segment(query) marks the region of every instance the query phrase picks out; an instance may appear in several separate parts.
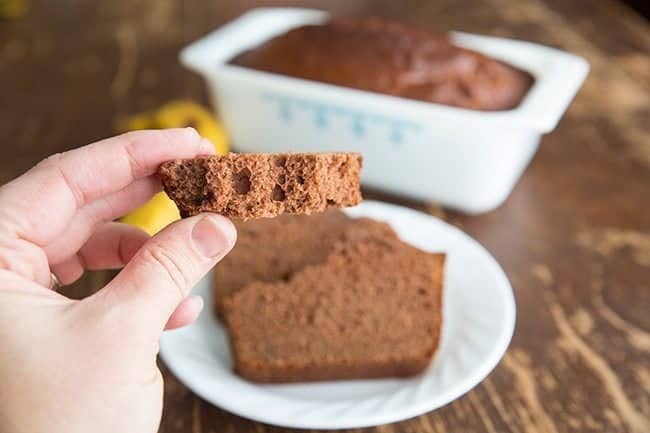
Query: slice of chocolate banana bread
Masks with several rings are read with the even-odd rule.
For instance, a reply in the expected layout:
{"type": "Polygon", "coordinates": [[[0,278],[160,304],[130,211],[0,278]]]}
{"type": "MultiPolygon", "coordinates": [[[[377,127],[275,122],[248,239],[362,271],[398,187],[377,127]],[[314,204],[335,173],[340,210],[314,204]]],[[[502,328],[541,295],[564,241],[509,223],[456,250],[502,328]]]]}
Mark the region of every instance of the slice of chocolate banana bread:
{"type": "Polygon", "coordinates": [[[224,316],[230,335],[235,371],[246,379],[259,382],[289,382],[411,376],[423,371],[429,364],[438,346],[441,328],[444,255],[427,253],[380,232],[353,229],[346,232],[323,264],[307,267],[296,273],[286,282],[255,282],[227,297],[223,302],[224,316]]]}
{"type": "Polygon", "coordinates": [[[217,264],[213,273],[213,296],[216,313],[221,317],[221,302],[225,296],[255,281],[269,282],[287,280],[292,274],[308,265],[319,264],[325,260],[333,245],[352,220],[339,210],[331,210],[322,213],[310,215],[281,215],[275,218],[267,218],[244,221],[235,221],[238,235],[236,244],[232,251],[217,264]]]}
{"type": "Polygon", "coordinates": [[[302,215],[281,215],[275,218],[235,222],[238,234],[237,243],[231,252],[216,266],[213,276],[213,299],[217,316],[222,317],[222,301],[228,295],[255,281],[271,282],[288,280],[291,275],[309,265],[315,265],[324,262],[335,244],[346,230],[354,230],[358,235],[370,230],[383,233],[388,237],[398,237],[389,225],[376,222],[365,218],[357,219],[348,218],[344,213],[338,210],[332,210],[310,216],[302,215]]]}
{"type": "Polygon", "coordinates": [[[273,217],[283,213],[304,214],[355,205],[361,202],[359,178],[362,164],[361,154],[355,153],[307,153],[285,154],[231,154],[221,156],[213,156],[184,160],[167,161],[158,170],[165,191],[177,205],[183,217],[192,216],[204,211],[214,212],[230,217],[247,219],[252,218],[273,217]]]}

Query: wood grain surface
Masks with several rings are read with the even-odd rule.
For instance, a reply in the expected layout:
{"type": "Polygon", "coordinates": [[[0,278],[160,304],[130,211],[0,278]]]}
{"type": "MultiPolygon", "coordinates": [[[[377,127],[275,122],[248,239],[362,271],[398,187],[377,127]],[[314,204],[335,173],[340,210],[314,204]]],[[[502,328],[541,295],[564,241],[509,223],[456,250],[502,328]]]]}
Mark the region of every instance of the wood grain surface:
{"type": "MultiPolygon", "coordinates": [[[[13,178],[49,154],[79,146],[112,134],[116,116],[153,108],[172,99],[187,97],[207,103],[206,90],[198,77],[182,69],[176,60],[179,48],[249,8],[261,5],[306,5],[344,14],[379,15],[439,30],[453,29],[529,40],[555,46],[586,57],[592,66],[590,77],[556,130],[544,138],[540,151],[506,203],[496,211],[478,217],[463,216],[431,204],[407,204],[442,217],[477,238],[500,262],[514,285],[519,317],[513,341],[502,362],[482,384],[445,408],[407,421],[360,431],[389,433],[426,432],[613,432],[650,433],[650,26],[640,17],[615,0],[437,0],[399,1],[384,0],[276,1],[126,0],[98,1],[69,0],[32,0],[27,18],[0,23],[0,183],[13,178]]],[[[242,419],[203,402],[163,368],[166,380],[165,409],[160,432],[283,432],[287,430],[242,419]]],[[[102,286],[109,274],[91,274],[67,290],[71,296],[83,296],[102,286]]]]}

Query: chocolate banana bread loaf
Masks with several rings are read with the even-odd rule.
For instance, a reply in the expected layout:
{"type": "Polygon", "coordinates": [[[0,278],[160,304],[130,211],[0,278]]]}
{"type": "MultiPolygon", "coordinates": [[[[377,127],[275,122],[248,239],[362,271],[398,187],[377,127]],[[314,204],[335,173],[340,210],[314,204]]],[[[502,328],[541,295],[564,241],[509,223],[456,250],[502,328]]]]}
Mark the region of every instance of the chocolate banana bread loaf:
{"type": "Polygon", "coordinates": [[[535,80],[529,73],[471,50],[454,45],[445,34],[435,33],[399,23],[373,18],[350,18],[333,18],[322,25],[307,25],[291,30],[233,58],[231,64],[274,73],[406,98],[478,110],[504,110],[517,107],[535,80]]]}
{"type": "Polygon", "coordinates": [[[356,153],[307,153],[285,154],[231,154],[183,160],[170,161],[161,165],[158,171],[165,191],[179,208],[182,217],[186,217],[207,211],[244,219],[276,216],[283,213],[304,214],[355,205],[361,201],[359,178],[362,164],[361,155],[356,153]]]}
{"type": "MultiPolygon", "coordinates": [[[[408,376],[417,374],[427,367],[438,346],[441,328],[443,271],[444,255],[427,253],[404,243],[395,237],[386,235],[385,229],[374,230],[353,228],[345,232],[322,264],[306,267],[291,276],[288,281],[254,282],[223,299],[223,311],[230,336],[235,371],[246,379],[259,382],[288,382],[408,376]]],[[[385,224],[367,220],[365,224],[377,227],[385,224]]]]}

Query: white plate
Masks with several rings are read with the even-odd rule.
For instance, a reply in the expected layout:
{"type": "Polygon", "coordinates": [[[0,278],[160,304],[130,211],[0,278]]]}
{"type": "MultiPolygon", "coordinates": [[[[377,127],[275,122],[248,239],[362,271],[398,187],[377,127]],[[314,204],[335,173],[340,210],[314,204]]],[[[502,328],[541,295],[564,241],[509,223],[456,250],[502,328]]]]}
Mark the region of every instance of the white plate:
{"type": "MultiPolygon", "coordinates": [[[[404,240],[424,250],[447,252],[441,345],[430,367],[421,375],[408,379],[364,380],[284,385],[259,385],[243,380],[231,371],[232,363],[225,331],[207,307],[195,323],[182,329],[165,333],[161,339],[161,356],[177,377],[203,399],[240,416],[275,425],[290,427],[329,429],[362,427],[394,422],[416,416],[447,404],[473,388],[496,366],[509,344],[515,323],[515,305],[511,287],[503,271],[493,257],[479,244],[456,228],[434,217],[405,208],[378,202],[366,202],[346,212],[355,217],[366,216],[389,222],[404,240]]],[[[211,305],[210,282],[208,277],[196,286],[193,293],[204,296],[207,306],[211,305]]]]}

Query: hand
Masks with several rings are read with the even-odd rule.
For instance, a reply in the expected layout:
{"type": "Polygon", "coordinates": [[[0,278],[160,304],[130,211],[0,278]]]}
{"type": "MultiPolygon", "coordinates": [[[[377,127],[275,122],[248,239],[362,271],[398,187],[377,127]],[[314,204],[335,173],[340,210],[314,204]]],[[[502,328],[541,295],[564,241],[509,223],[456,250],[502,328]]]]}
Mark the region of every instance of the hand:
{"type": "Polygon", "coordinates": [[[192,286],[231,249],[237,234],[229,220],[212,213],[177,221],[152,238],[138,229],[111,221],[146,201],[161,187],[154,174],[158,166],[166,160],[212,153],[212,145],[191,129],[182,129],[133,132],[48,158],[23,175],[0,188],[0,433],[83,433],[96,432],[153,433],[158,429],[162,408],[163,380],[156,364],[159,337],[163,330],[186,325],[197,317],[202,307],[201,298],[187,297],[192,286]],[[119,268],[123,269],[105,288],[81,301],[71,300],[49,289],[51,270],[64,285],[76,281],[86,269],[119,268]]]}

